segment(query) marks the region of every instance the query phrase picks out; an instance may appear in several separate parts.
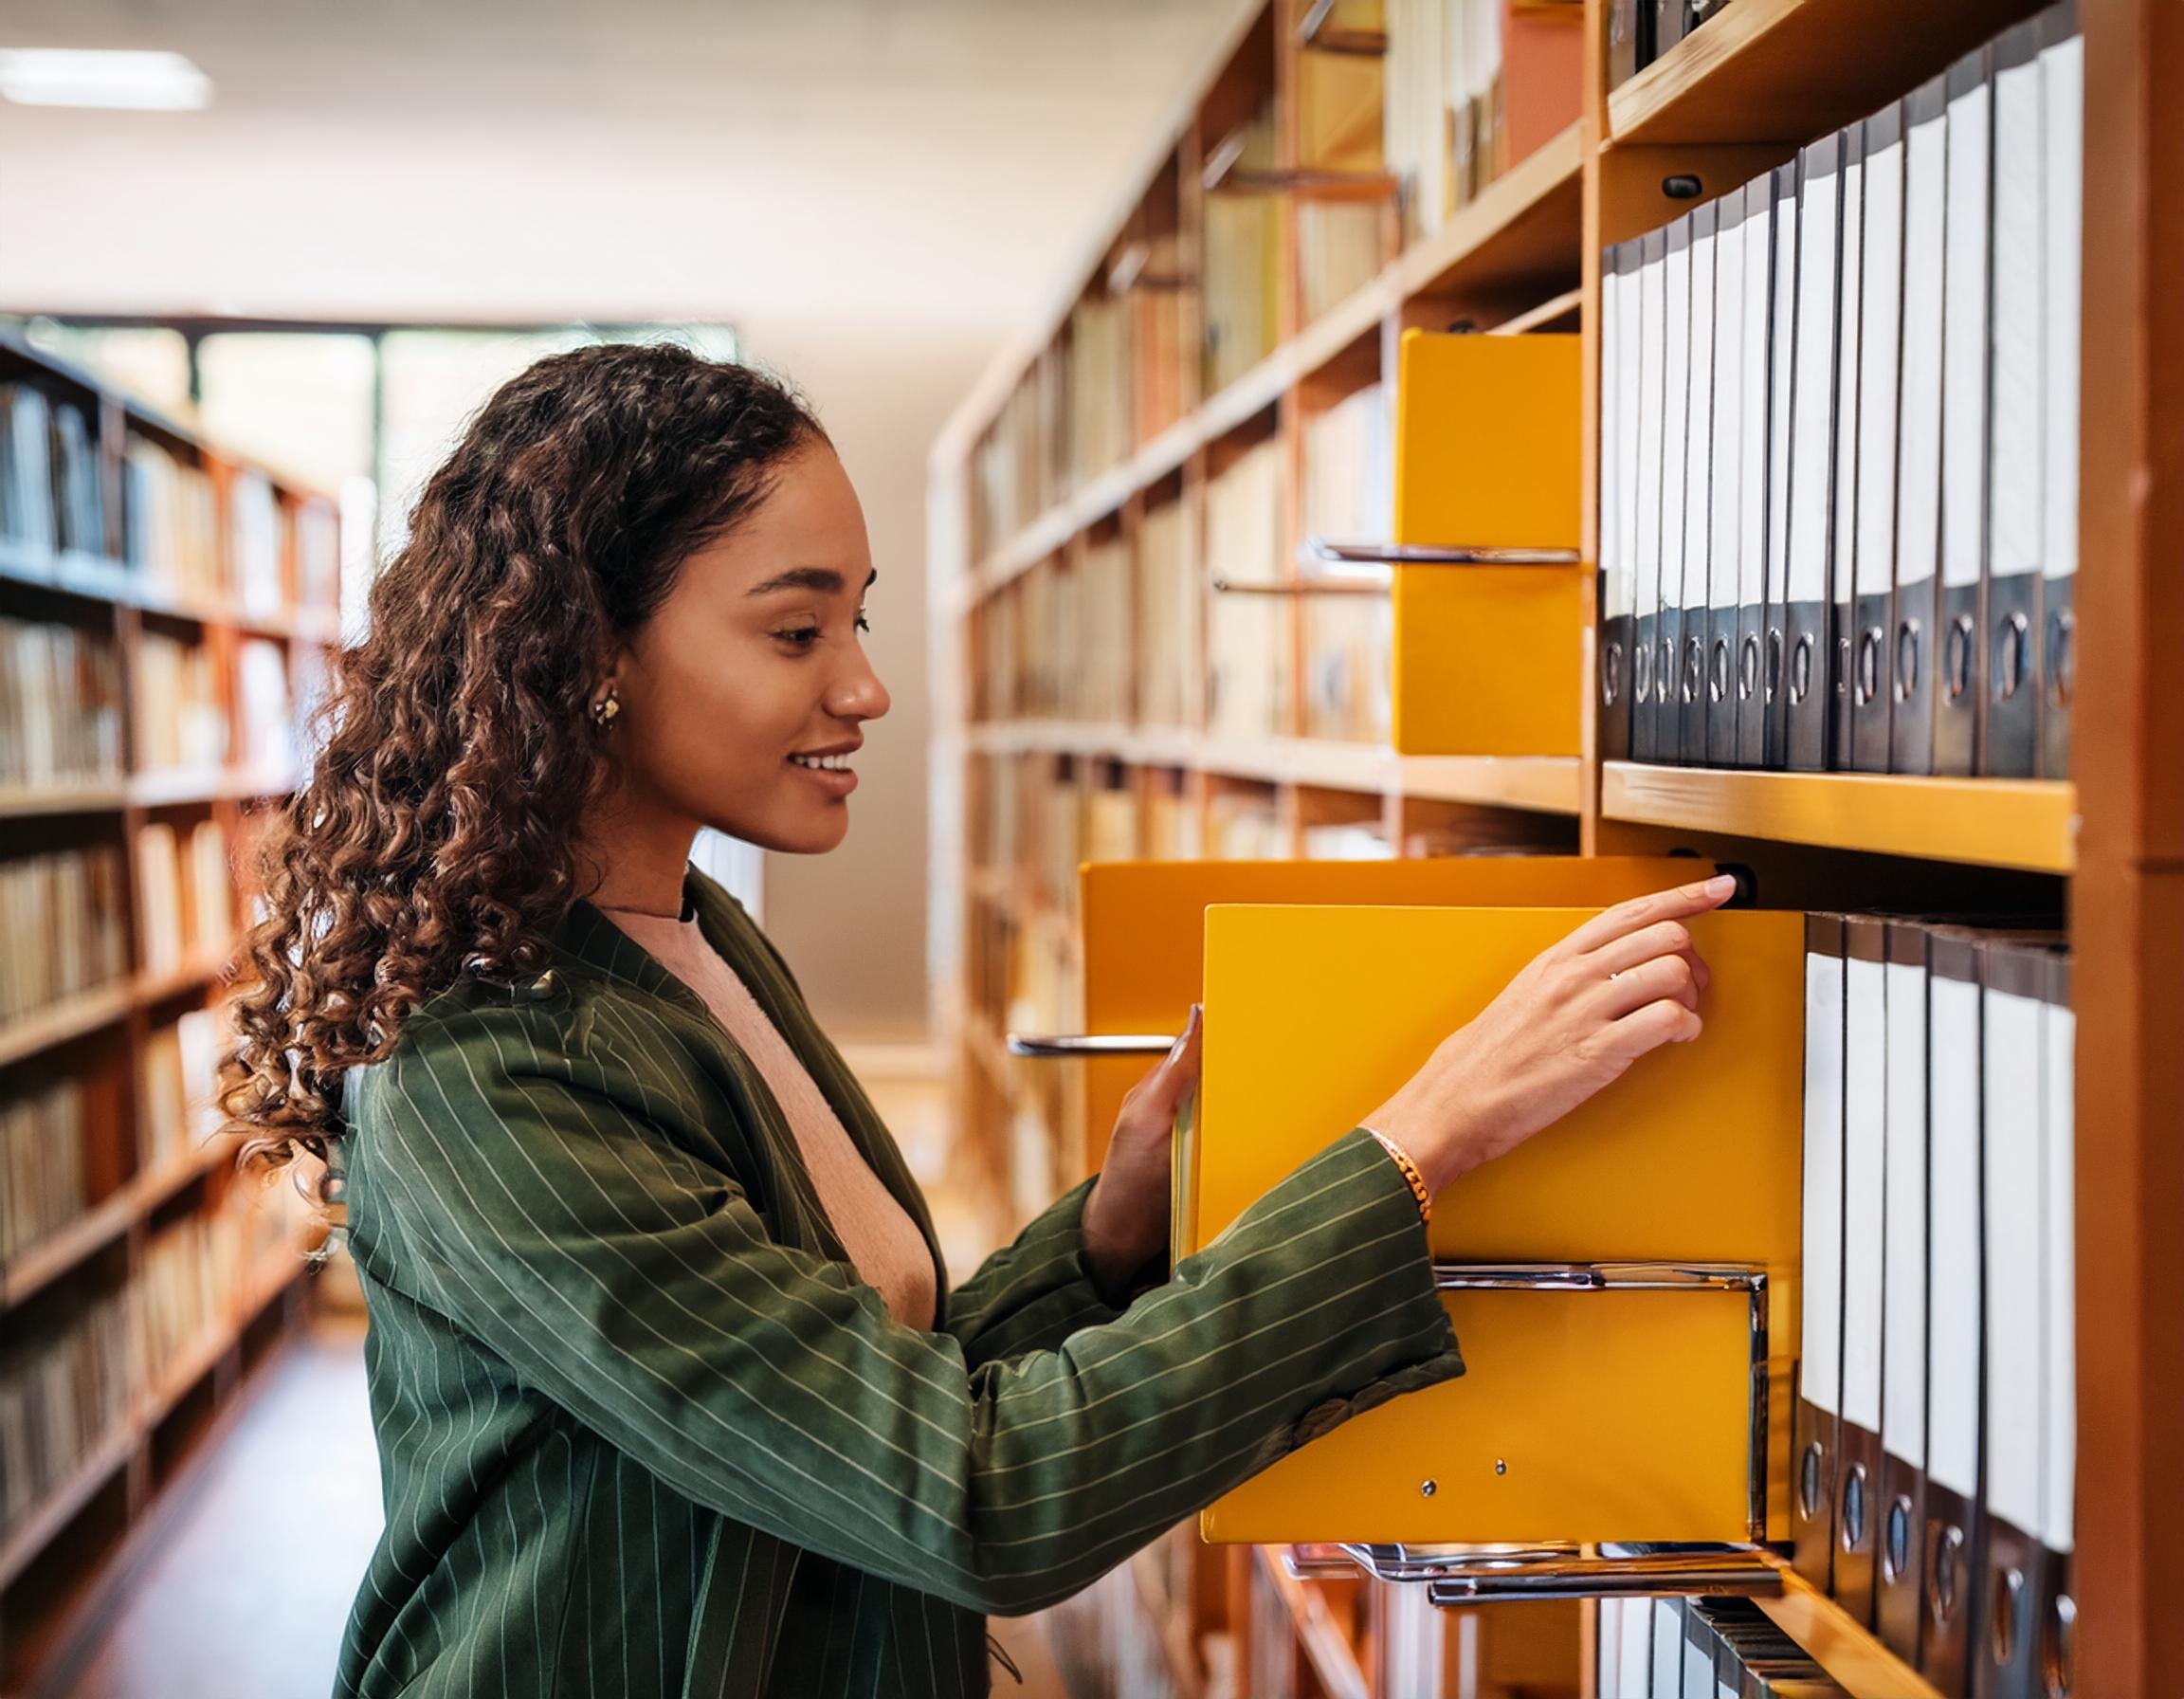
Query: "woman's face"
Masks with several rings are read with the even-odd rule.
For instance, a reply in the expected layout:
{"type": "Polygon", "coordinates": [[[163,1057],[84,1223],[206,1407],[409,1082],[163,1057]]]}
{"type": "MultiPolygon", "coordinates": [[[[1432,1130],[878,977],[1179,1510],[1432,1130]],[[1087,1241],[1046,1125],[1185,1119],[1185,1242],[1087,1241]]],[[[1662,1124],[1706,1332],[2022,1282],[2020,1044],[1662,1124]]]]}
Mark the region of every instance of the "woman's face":
{"type": "Polygon", "coordinates": [[[616,672],[621,706],[610,738],[622,768],[624,806],[708,826],[766,849],[818,854],[837,847],[847,829],[847,796],[858,781],[850,765],[865,722],[886,714],[891,700],[862,649],[864,594],[874,574],[861,504],[835,453],[822,443],[776,466],[772,492],[732,533],[691,555],[659,612],[633,637],[616,672]]]}

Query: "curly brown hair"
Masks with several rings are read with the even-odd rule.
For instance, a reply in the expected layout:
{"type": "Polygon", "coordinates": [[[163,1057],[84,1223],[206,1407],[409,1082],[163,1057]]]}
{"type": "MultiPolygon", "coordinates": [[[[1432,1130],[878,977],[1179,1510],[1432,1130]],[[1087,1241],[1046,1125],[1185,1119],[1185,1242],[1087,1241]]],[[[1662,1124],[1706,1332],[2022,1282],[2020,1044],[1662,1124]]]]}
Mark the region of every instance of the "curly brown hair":
{"type": "Polygon", "coordinates": [[[246,1135],[242,1162],[282,1168],[308,1155],[322,1166],[340,1129],[339,1086],[346,1069],[385,1059],[412,1010],[464,976],[501,981],[536,974],[577,890],[576,831],[610,778],[604,734],[587,709],[616,645],[657,612],[691,553],[732,529],[765,499],[780,463],[827,438],[809,406],[775,377],[668,344],[608,344],[545,357],[497,390],[422,491],[404,545],[372,585],[368,636],[335,656],[327,697],[312,718],[317,756],[306,780],[271,820],[256,858],[265,911],[246,941],[220,1097],[227,1130],[246,1135]]]}

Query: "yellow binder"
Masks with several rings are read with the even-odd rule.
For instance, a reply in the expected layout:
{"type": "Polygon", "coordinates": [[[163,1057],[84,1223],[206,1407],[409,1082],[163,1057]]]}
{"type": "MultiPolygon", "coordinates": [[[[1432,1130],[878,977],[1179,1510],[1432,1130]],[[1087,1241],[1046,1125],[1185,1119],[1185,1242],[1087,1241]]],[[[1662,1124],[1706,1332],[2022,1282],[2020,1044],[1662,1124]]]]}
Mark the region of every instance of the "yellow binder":
{"type": "MultiPolygon", "coordinates": [[[[1702,1038],[1649,1055],[1614,1086],[1512,1155],[1465,1177],[1437,1200],[1430,1241],[1436,1258],[1459,1266],[1647,1265],[1669,1287],[1471,1287],[1446,1294],[1468,1369],[1464,1379],[1358,1415],[1215,1504],[1201,1523],[1208,1540],[1237,1542],[1527,1543],[1751,1540],[1787,1521],[1787,1448],[1775,1423],[1755,1453],[1756,1419],[1783,1403],[1796,1351],[1803,919],[1796,914],[1742,912],[1702,916],[1692,929],[1713,973],[1702,1038]],[[1678,1287],[1663,1265],[1758,1270],[1766,1281],[1678,1287]]],[[[1205,1068],[1199,1101],[1178,1154],[1177,1253],[1199,1249],[1272,1183],[1370,1112],[1534,957],[1594,909],[1215,905],[1206,913],[1205,1068]]]]}
{"type": "MultiPolygon", "coordinates": [[[[1605,904],[1692,881],[1712,870],[1687,858],[1538,857],[1410,858],[1380,862],[1299,861],[1087,862],[1080,869],[1085,1031],[1097,1034],[1179,1032],[1201,992],[1205,910],[1214,903],[1454,905],[1605,904]]],[[[1080,1174],[1090,1174],[1100,1166],[1123,1096],[1149,1065],[1143,1057],[1102,1057],[1085,1063],[1085,1118],[1080,1174]]]]}
{"type": "MultiPolygon", "coordinates": [[[[1581,339],[1577,335],[1438,335],[1407,331],[1400,351],[1394,498],[1396,544],[1494,550],[1577,550],[1580,537],[1581,339]]],[[[1550,756],[1577,754],[1583,672],[1581,565],[1398,564],[1394,566],[1392,702],[1394,747],[1408,754],[1550,756]]]]}

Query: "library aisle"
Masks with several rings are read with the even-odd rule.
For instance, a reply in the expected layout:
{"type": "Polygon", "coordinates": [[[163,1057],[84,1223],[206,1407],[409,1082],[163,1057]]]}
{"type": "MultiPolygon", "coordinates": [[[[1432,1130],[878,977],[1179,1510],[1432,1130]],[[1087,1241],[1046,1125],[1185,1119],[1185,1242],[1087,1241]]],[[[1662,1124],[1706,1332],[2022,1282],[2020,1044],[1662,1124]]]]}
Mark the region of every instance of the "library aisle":
{"type": "Polygon", "coordinates": [[[2156,1699],[2184,1672],[2184,691],[2171,655],[2184,628],[2184,7],[2175,0],[435,0],[269,9],[257,0],[15,0],[0,7],[0,1699],[456,1699],[467,1653],[490,1645],[519,1689],[1021,1694],[1073,1699],[2156,1699]],[[355,1268],[335,1219],[235,1160],[247,1133],[355,1153],[355,1268]],[[382,1497],[355,1289],[368,1280],[395,1443],[382,1497]],[[959,1281],[1011,1246],[937,1310],[925,1236],[959,1281]],[[342,1628],[374,1549],[376,1607],[342,1628]]]}

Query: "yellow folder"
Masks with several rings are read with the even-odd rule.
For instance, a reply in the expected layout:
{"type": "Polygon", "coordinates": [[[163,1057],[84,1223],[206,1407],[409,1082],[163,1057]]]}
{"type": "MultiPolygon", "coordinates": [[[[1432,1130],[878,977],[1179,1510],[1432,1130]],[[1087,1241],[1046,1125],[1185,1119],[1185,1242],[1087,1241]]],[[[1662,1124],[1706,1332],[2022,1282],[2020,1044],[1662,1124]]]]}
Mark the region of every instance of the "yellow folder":
{"type": "MultiPolygon", "coordinates": [[[[1700,1264],[1756,1269],[1767,1276],[1757,1311],[1747,1290],[1485,1289],[1446,1295],[1468,1369],[1464,1379],[1362,1413],[1221,1500],[1202,1519],[1209,1540],[1409,1542],[1744,1541],[1787,1520],[1787,1433],[1775,1422],[1754,1455],[1755,1417],[1785,1404],[1796,1347],[1802,1041],[1802,916],[1738,911],[1700,917],[1692,932],[1713,973],[1702,1038],[1648,1055],[1613,1086],[1514,1153],[1464,1177],[1435,1202],[1432,1253],[1450,1265],[1700,1264]],[[1765,1353],[1755,1362],[1755,1319],[1765,1321],[1765,1353]]],[[[1536,956],[1595,909],[1216,905],[1206,913],[1205,1071],[1178,1156],[1177,1253],[1198,1250],[1279,1178],[1371,1112],[1536,956]]]]}
{"type": "MultiPolygon", "coordinates": [[[[1412,330],[1400,344],[1395,466],[1395,541],[1400,544],[1505,550],[1577,549],[1580,538],[1581,338],[1575,335],[1439,335],[1412,330]]],[[[1409,754],[1552,756],[1578,754],[1583,665],[1582,566],[1576,565],[1396,565],[1393,575],[1392,715],[1394,747],[1409,754]]]]}
{"type": "MultiPolygon", "coordinates": [[[[1152,861],[1083,864],[1080,883],[1086,1031],[1092,1033],[1179,1033],[1202,990],[1204,911],[1215,903],[1472,905],[1608,904],[1702,878],[1712,868],[1686,858],[1491,856],[1373,861],[1152,861]]],[[[1080,1173],[1089,1174],[1101,1165],[1122,1097],[1149,1065],[1143,1057],[1097,1058],[1084,1064],[1086,1113],[1080,1173]]]]}

